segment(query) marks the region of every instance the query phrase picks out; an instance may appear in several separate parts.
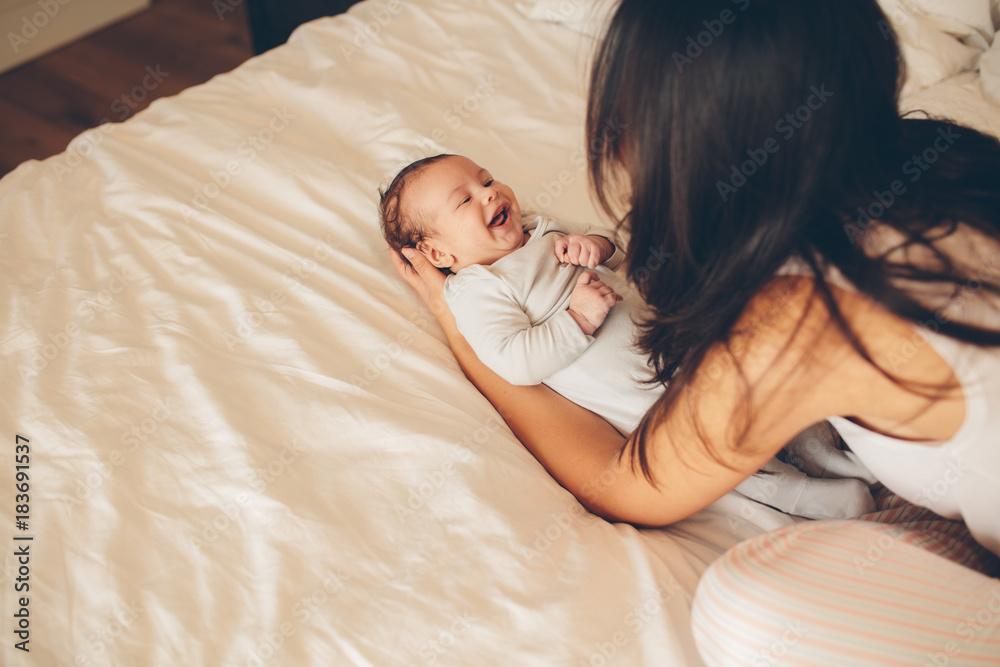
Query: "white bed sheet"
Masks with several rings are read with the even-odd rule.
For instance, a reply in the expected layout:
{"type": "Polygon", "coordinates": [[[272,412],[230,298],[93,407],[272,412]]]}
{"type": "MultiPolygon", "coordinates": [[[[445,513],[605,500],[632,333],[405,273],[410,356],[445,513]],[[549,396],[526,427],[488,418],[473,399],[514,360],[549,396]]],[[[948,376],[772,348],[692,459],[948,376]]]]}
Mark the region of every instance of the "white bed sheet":
{"type": "MultiPolygon", "coordinates": [[[[305,25],[286,45],[174,98],[162,100],[126,123],[86,131],[59,157],[25,164],[0,182],[0,310],[6,318],[0,343],[4,479],[12,479],[15,435],[31,439],[29,530],[14,531],[14,485],[3,483],[2,523],[7,546],[30,544],[30,654],[18,650],[10,632],[0,641],[2,662],[9,665],[472,665],[699,664],[688,627],[691,593],[704,566],[735,541],[790,519],[735,496],[671,530],[643,531],[594,518],[548,476],[460,372],[434,320],[393,272],[376,224],[376,188],[411,158],[446,150],[467,153],[513,185],[522,200],[569,219],[594,219],[583,170],[582,121],[585,68],[592,44],[569,30],[524,19],[511,1],[363,2],[348,14],[305,25]]],[[[0,606],[8,620],[18,609],[14,548],[5,548],[0,606]]]]}
{"type": "Polygon", "coordinates": [[[555,25],[527,20],[510,0],[368,0],[342,15],[305,25],[285,45],[121,123],[84,132],[60,156],[23,165],[0,182],[0,351],[2,454],[0,611],[9,619],[30,599],[30,654],[19,650],[10,631],[0,640],[0,662],[6,665],[524,665],[700,665],[689,631],[689,608],[698,575],[718,554],[742,539],[793,520],[733,493],[695,517],[668,529],[643,531],[594,518],[548,476],[461,373],[435,322],[393,271],[376,223],[376,190],[410,159],[443,151],[466,153],[513,186],[522,203],[570,220],[597,220],[586,186],[582,122],[590,38],[555,25]],[[17,435],[30,439],[30,507],[27,531],[15,530],[14,454],[17,435]],[[20,567],[14,548],[30,545],[28,593],[14,591],[20,567]]]}

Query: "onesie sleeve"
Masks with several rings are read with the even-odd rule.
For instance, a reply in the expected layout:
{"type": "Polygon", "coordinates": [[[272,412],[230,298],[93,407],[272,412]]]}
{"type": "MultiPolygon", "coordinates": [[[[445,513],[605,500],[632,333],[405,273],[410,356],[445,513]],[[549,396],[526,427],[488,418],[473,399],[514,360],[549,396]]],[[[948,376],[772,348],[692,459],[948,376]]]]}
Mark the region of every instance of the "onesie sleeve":
{"type": "Polygon", "coordinates": [[[613,271],[619,267],[624,258],[624,253],[616,239],[606,233],[593,233],[596,235],[607,239],[612,244],[614,249],[612,256],[603,262],[603,266],[604,266],[613,271]]]}
{"type": "Polygon", "coordinates": [[[482,361],[505,380],[516,385],[535,385],[572,363],[594,341],[594,337],[585,335],[567,310],[563,310],[533,327],[525,313],[501,280],[487,274],[455,282],[450,276],[445,293],[459,330],[482,361]]]}
{"type": "Polygon", "coordinates": [[[589,225],[583,233],[586,235],[600,236],[608,240],[613,245],[613,254],[601,264],[613,271],[619,266],[624,258],[624,253],[621,248],[621,245],[617,238],[617,234],[612,230],[594,225],[589,225]]]}

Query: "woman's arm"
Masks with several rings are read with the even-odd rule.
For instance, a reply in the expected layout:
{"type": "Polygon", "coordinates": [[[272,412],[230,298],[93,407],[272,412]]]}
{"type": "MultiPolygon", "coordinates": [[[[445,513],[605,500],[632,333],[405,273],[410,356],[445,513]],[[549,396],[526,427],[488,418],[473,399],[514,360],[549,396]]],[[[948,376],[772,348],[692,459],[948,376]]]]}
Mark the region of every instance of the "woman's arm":
{"type": "Polygon", "coordinates": [[[655,487],[620,453],[625,440],[609,423],[543,385],[517,386],[509,384],[482,363],[460,333],[442,295],[444,276],[419,253],[406,252],[410,265],[393,254],[396,270],[414,288],[436,316],[463,371],[503,417],[517,437],[559,483],[569,490],[591,511],[606,518],[644,525],[664,525],[681,519],[703,508],[726,493],[759,468],[755,456],[735,471],[704,455],[685,455],[683,463],[677,460],[665,428],[657,429],[655,464],[661,484],[655,487]],[[661,474],[665,469],[673,469],[674,474],[661,474]]]}
{"type": "Polygon", "coordinates": [[[410,254],[406,248],[409,265],[393,252],[392,258],[396,270],[418,293],[438,320],[464,373],[501,414],[516,436],[556,480],[576,496],[592,512],[610,518],[614,516],[614,508],[601,493],[587,492],[620,467],[617,458],[624,439],[609,423],[543,385],[520,386],[510,384],[481,362],[458,329],[453,316],[443,296],[444,276],[419,253],[410,254]]]}
{"type": "Polygon", "coordinates": [[[412,255],[412,267],[397,258],[396,268],[435,313],[464,372],[504,417],[517,437],[554,477],[590,510],[608,519],[650,526],[666,525],[690,516],[720,498],[757,470],[798,433],[832,415],[850,416],[860,423],[902,437],[932,444],[951,437],[964,421],[965,404],[962,390],[950,367],[931,346],[922,343],[911,322],[900,319],[858,293],[834,288],[840,311],[876,365],[863,358],[835,324],[809,277],[779,276],[747,306],[733,330],[728,347],[720,344],[710,350],[694,378],[682,391],[672,410],[655,425],[648,440],[647,458],[655,485],[631,465],[633,441],[626,443],[608,423],[544,386],[514,387],[484,366],[458,332],[441,292],[445,278],[419,254],[412,255]],[[907,387],[907,383],[950,389],[929,393],[907,387]]]}

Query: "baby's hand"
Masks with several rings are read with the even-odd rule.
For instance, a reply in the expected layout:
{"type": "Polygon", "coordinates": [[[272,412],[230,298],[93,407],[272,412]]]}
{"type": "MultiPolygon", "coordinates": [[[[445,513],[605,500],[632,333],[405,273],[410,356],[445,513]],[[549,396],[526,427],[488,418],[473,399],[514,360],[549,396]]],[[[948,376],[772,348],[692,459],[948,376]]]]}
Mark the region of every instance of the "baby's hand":
{"type": "Polygon", "coordinates": [[[602,324],[613,306],[623,299],[612,288],[599,279],[598,275],[590,270],[581,274],[571,295],[569,311],[585,335],[592,335],[602,324]]]}
{"type": "Polygon", "coordinates": [[[596,236],[588,236],[577,234],[570,234],[558,239],[553,246],[554,252],[559,262],[590,268],[595,268],[610,257],[613,253],[614,249],[610,241],[602,237],[596,236]]]}

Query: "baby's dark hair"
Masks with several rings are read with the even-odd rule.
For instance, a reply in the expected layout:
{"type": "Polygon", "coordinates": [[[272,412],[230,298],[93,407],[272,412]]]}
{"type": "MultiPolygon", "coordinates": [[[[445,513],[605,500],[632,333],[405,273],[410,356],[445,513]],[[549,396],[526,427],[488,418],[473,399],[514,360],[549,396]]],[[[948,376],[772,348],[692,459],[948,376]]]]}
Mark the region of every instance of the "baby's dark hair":
{"type": "Polygon", "coordinates": [[[405,247],[414,247],[431,236],[431,232],[411,215],[406,215],[401,209],[401,201],[403,193],[410,180],[428,166],[446,157],[450,157],[450,154],[440,154],[414,161],[399,171],[387,188],[379,190],[380,196],[378,207],[381,231],[390,248],[398,253],[405,247]]]}

